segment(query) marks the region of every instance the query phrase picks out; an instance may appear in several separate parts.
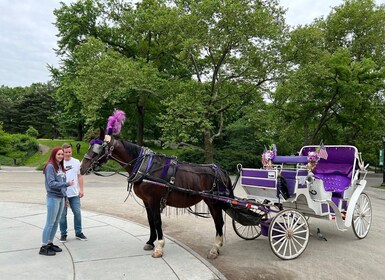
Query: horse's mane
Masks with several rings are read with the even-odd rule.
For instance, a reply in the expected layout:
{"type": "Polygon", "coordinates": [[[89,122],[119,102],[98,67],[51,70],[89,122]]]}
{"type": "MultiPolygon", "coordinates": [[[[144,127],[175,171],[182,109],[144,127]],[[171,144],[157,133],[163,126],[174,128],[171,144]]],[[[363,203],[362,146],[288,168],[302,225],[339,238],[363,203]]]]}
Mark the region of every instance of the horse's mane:
{"type": "Polygon", "coordinates": [[[119,139],[122,143],[124,147],[128,153],[129,154],[133,155],[134,158],[139,157],[140,152],[141,148],[141,147],[128,141],[121,139],[119,139]]]}

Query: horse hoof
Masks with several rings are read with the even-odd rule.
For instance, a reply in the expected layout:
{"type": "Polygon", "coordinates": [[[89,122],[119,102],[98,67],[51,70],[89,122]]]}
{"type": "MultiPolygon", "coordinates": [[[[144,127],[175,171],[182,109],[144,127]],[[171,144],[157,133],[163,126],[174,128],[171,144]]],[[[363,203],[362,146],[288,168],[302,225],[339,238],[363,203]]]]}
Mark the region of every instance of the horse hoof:
{"type": "Polygon", "coordinates": [[[144,250],[149,251],[153,250],[154,249],[154,245],[146,244],[145,245],[143,248],[144,250]]]}
{"type": "Polygon", "coordinates": [[[163,253],[156,250],[152,253],[152,257],[155,258],[159,258],[163,256],[163,253]]]}
{"type": "Polygon", "coordinates": [[[211,249],[207,256],[208,259],[216,259],[218,257],[219,253],[219,251],[215,250],[212,249],[212,251],[211,249]]]}

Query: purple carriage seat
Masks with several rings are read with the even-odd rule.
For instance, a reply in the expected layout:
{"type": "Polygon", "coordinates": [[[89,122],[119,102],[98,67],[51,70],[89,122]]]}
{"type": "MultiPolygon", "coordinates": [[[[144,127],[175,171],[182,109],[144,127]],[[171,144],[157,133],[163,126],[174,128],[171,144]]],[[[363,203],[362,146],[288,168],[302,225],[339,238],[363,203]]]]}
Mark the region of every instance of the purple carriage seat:
{"type": "MultiPolygon", "coordinates": [[[[322,179],[324,186],[325,190],[335,193],[337,195],[342,195],[345,190],[350,187],[353,171],[355,160],[355,148],[350,146],[330,146],[332,147],[325,146],[328,156],[327,160],[321,158],[313,171],[315,178],[322,179]]],[[[306,147],[302,149],[302,155],[307,155],[309,151],[314,151],[316,147],[306,147]]]]}

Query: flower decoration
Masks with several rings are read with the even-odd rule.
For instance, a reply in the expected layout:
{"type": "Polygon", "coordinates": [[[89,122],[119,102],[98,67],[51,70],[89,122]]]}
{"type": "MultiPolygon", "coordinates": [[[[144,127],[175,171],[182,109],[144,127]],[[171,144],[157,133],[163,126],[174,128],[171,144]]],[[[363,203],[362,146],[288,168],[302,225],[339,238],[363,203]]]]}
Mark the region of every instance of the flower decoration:
{"type": "Polygon", "coordinates": [[[318,153],[314,151],[310,151],[309,153],[308,151],[308,161],[311,162],[317,162],[319,159],[318,153]]]}
{"type": "Polygon", "coordinates": [[[270,148],[268,150],[265,145],[265,149],[262,155],[262,164],[264,168],[270,169],[272,166],[272,161],[276,155],[277,153],[276,145],[274,144],[268,147],[270,148]]]}
{"type": "Polygon", "coordinates": [[[314,169],[316,165],[319,160],[319,157],[318,152],[314,151],[309,151],[308,154],[308,161],[307,168],[310,172],[314,169]]]}

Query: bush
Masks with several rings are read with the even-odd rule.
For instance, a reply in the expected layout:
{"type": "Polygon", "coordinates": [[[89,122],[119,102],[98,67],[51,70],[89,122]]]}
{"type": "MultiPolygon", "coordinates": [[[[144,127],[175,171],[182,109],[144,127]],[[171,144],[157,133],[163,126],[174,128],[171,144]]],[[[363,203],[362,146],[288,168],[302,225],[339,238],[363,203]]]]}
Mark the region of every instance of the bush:
{"type": "Polygon", "coordinates": [[[254,152],[241,150],[231,149],[222,149],[216,151],[214,155],[214,160],[221,168],[226,170],[230,173],[234,174],[237,173],[237,165],[240,163],[243,167],[258,168],[260,167],[260,157],[254,152]]]}
{"type": "Polygon", "coordinates": [[[26,135],[31,137],[33,138],[37,138],[37,137],[39,134],[38,130],[36,130],[33,126],[29,126],[29,127],[26,132],[26,135]]]}
{"type": "Polygon", "coordinates": [[[180,151],[176,156],[177,156],[179,160],[187,162],[194,163],[203,164],[204,162],[204,150],[199,148],[186,148],[181,150],[180,151]]]}
{"type": "Polygon", "coordinates": [[[20,134],[8,134],[3,132],[0,136],[0,155],[2,155],[0,163],[6,165],[13,164],[15,159],[18,165],[22,165],[26,159],[34,154],[38,151],[38,144],[36,139],[32,137],[26,135],[20,134]]]}

